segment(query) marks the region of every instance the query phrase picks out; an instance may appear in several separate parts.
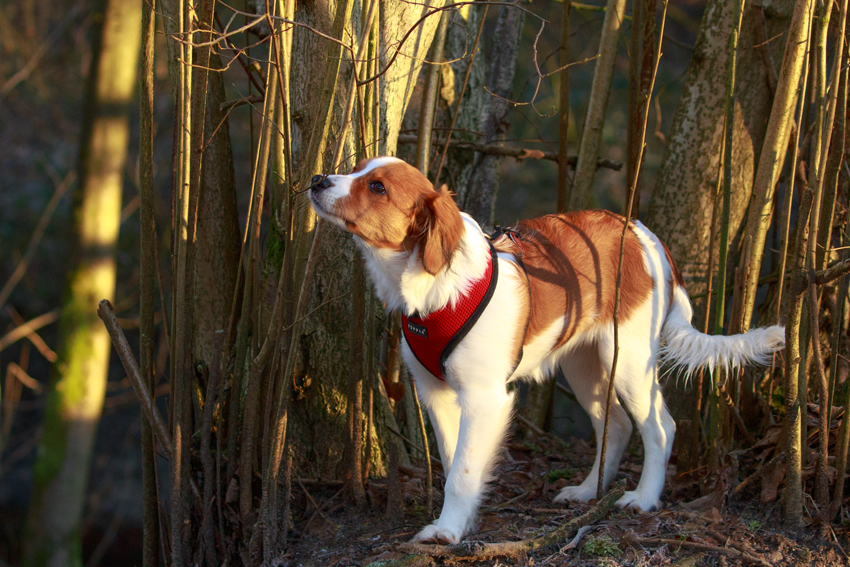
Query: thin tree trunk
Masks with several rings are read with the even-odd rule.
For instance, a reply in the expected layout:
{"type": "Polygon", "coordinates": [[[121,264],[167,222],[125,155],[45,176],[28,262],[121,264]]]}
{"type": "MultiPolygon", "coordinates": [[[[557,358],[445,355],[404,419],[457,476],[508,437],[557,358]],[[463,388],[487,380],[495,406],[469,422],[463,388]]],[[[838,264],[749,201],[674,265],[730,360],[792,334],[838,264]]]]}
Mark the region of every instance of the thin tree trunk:
{"type": "Polygon", "coordinates": [[[799,84],[808,45],[809,30],[812,17],[811,0],[797,0],[791,25],[787,35],[785,52],[776,91],[753,185],[753,200],[746,233],[752,237],[748,258],[741,265],[746,266],[749,276],[746,281],[744,293],[735,298],[740,303],[739,311],[743,316],[742,327],[734,331],[743,331],[749,328],[760,274],[766,236],[772,215],[773,197],[781,168],[784,162],[793,123],[799,84]]]}
{"type": "MultiPolygon", "coordinates": [[[[155,197],[153,183],[153,141],[155,0],[142,4],[142,26],[140,120],[140,146],[139,163],[141,245],[140,264],[140,340],[139,348],[142,378],[151,392],[155,389],[156,378],[156,363],[154,355],[155,332],[154,321],[157,270],[155,208],[155,197]]],[[[143,414],[141,420],[141,434],[143,501],[143,567],[156,567],[159,563],[160,550],[159,541],[159,506],[156,475],[155,442],[151,425],[143,414]]]]}
{"type": "Polygon", "coordinates": [[[801,198],[792,268],[793,275],[789,289],[790,295],[785,317],[786,332],[785,369],[783,384],[785,403],[785,414],[783,425],[786,459],[786,468],[785,489],[783,495],[783,520],[786,525],[797,526],[802,524],[803,501],[802,470],[802,443],[806,440],[801,435],[802,420],[804,416],[805,406],[801,406],[799,397],[800,341],[800,330],[802,318],[805,284],[801,273],[804,267],[808,234],[808,220],[812,205],[812,192],[806,187],[801,187],[801,198]]]}
{"type": "Polygon", "coordinates": [[[580,210],[586,207],[590,196],[599,153],[607,105],[625,10],[626,0],[608,0],[606,7],[596,63],[587,112],[584,123],[575,174],[569,201],[569,210],[580,210]]]}
{"type": "MultiPolygon", "coordinates": [[[[569,188],[569,169],[567,161],[568,155],[569,115],[569,69],[565,68],[560,72],[559,97],[559,140],[558,165],[557,212],[562,214],[568,210],[569,188]]],[[[570,22],[571,0],[563,0],[562,7],[560,57],[560,67],[566,67],[570,62],[570,37],[571,29],[570,22]]],[[[632,0],[637,5],[638,0],[632,0]]]]}
{"type": "Polygon", "coordinates": [[[24,565],[68,565],[82,563],[80,530],[93,443],[102,408],[111,349],[109,335],[97,318],[96,307],[100,298],[113,298],[115,283],[115,249],[120,221],[122,186],[129,136],[129,116],[134,93],[141,38],[141,3],[127,0],[108,0],[103,6],[103,24],[95,43],[95,61],[89,79],[79,165],[80,182],[76,198],[75,251],[77,255],[70,275],[69,286],[60,317],[60,347],[47,405],[38,459],[34,471],[34,487],[24,542],[24,565]]]}
{"type": "MultiPolygon", "coordinates": [[[[215,333],[226,328],[228,321],[234,289],[236,285],[240,238],[232,152],[227,114],[219,107],[225,100],[224,82],[221,72],[212,72],[209,76],[208,98],[205,129],[208,134],[203,153],[202,182],[203,198],[199,200],[196,240],[195,273],[195,358],[210,364],[214,354],[215,333]]],[[[210,66],[216,69],[220,67],[220,59],[216,53],[210,57],[210,66]]]]}

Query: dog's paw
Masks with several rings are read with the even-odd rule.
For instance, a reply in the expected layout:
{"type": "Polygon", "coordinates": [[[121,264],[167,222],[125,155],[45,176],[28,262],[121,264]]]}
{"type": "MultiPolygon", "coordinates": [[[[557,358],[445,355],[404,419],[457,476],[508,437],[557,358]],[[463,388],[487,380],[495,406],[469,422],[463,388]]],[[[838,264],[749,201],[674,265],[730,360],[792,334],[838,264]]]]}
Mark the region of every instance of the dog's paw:
{"type": "Polygon", "coordinates": [[[596,490],[595,486],[582,484],[577,486],[571,486],[562,488],[553,501],[554,503],[577,502],[587,502],[596,497],[596,490]]]}
{"type": "Polygon", "coordinates": [[[617,501],[616,505],[622,508],[632,507],[640,512],[645,512],[655,510],[659,510],[661,507],[660,499],[643,494],[638,491],[627,491],[621,499],[617,501]]]}
{"type": "Polygon", "coordinates": [[[413,538],[412,542],[423,543],[448,544],[454,544],[459,543],[463,535],[461,532],[441,527],[435,524],[430,524],[423,529],[413,538]]]}

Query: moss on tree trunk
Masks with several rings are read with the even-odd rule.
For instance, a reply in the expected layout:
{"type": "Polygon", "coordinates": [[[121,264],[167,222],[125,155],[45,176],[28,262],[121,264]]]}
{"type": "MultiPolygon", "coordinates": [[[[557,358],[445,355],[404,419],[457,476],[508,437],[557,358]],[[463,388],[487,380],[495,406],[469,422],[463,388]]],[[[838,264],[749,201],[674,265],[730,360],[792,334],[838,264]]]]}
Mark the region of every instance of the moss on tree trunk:
{"type": "Polygon", "coordinates": [[[111,349],[109,336],[96,314],[98,300],[113,298],[115,283],[115,250],[120,220],[123,178],[129,134],[128,117],[133,99],[141,37],[141,3],[131,0],[108,0],[96,8],[102,15],[103,26],[95,41],[95,62],[89,80],[78,170],[80,181],[75,200],[76,218],[68,292],[61,313],[58,359],[51,382],[38,457],[34,472],[34,485],[24,544],[24,565],[79,565],[82,561],[79,530],[83,512],[93,443],[102,408],[111,349]]]}

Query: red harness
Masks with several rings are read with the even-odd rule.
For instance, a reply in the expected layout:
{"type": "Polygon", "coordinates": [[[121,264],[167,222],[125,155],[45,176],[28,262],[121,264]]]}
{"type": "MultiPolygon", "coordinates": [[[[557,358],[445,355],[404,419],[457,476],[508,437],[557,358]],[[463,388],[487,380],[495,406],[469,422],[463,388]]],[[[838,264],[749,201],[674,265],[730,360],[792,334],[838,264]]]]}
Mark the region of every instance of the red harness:
{"type": "Polygon", "coordinates": [[[453,308],[449,304],[423,318],[415,314],[410,317],[402,315],[402,326],[405,339],[417,360],[438,379],[445,380],[446,369],[445,365],[448,358],[456,347],[472,328],[489,303],[495,290],[498,274],[498,262],[494,248],[491,243],[490,248],[490,261],[483,276],[473,284],[470,290],[461,296],[453,308]]]}

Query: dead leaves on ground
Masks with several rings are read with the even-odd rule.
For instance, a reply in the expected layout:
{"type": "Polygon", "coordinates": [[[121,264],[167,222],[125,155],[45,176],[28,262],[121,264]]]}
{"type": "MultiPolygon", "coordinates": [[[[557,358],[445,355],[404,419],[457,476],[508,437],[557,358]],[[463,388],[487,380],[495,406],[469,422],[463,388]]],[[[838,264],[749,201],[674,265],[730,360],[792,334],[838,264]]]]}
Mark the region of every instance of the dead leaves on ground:
{"type": "MultiPolygon", "coordinates": [[[[357,511],[346,505],[327,517],[335,526],[322,525],[318,533],[298,533],[287,555],[288,564],[326,566],[395,564],[489,566],[526,565],[579,566],[766,565],[785,566],[808,565],[848,565],[847,559],[833,543],[787,536],[779,528],[778,496],[784,474],[784,462],[776,457],[781,441],[779,428],[769,428],[767,439],[749,450],[731,455],[718,485],[703,496],[698,479],[676,475],[673,465],[668,472],[668,485],[663,497],[668,510],[643,514],[618,510],[603,520],[582,530],[575,537],[524,556],[480,561],[410,555],[399,548],[430,520],[424,509],[424,485],[415,468],[401,472],[401,486],[406,512],[401,523],[385,520],[386,484],[379,479],[369,482],[370,510],[357,511]],[[739,494],[733,494],[734,487],[760,466],[764,474],[739,494]]],[[[476,530],[466,539],[492,543],[530,539],[548,532],[590,509],[588,505],[554,506],[551,500],[563,486],[581,482],[591,466],[595,448],[586,441],[571,439],[568,454],[544,438],[513,439],[495,471],[489,498],[484,502],[476,530]]],[[[626,456],[618,478],[626,480],[629,490],[635,487],[641,471],[641,454],[626,456]]],[[[436,474],[435,501],[439,507],[443,478],[436,474]]],[[[844,545],[847,533],[837,534],[844,545]]]]}

